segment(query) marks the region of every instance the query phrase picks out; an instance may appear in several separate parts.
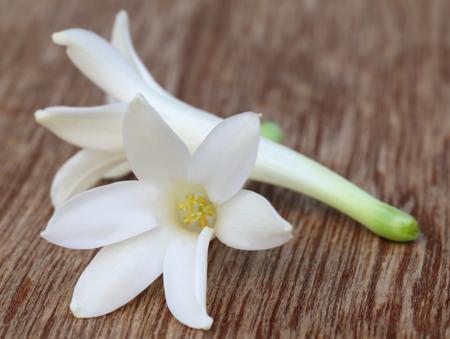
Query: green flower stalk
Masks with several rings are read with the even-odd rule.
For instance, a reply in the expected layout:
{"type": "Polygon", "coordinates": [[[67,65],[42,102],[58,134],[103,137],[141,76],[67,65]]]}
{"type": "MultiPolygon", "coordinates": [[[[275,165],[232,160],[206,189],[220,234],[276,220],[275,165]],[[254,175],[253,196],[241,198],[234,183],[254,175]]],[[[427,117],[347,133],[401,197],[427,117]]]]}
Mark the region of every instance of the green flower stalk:
{"type": "MultiPolygon", "coordinates": [[[[53,39],[56,44],[64,46],[70,59],[81,72],[108,94],[110,104],[101,106],[81,108],[67,107],[52,107],[36,112],[36,120],[41,124],[63,139],[83,149],[60,168],[52,185],[51,195],[54,205],[58,206],[69,197],[92,186],[100,179],[116,177],[126,174],[130,169],[123,150],[122,137],[122,122],[128,103],[139,93],[143,95],[188,147],[192,153],[213,128],[223,120],[219,117],[191,106],[177,99],[164,90],[154,79],[137,56],[130,39],[126,13],[122,12],[116,17],[111,43],[91,32],[80,29],[71,29],[54,34],[53,39]]],[[[410,241],[416,239],[420,232],[417,222],[413,217],[402,211],[379,201],[337,174],[314,161],[279,143],[282,138],[282,132],[277,125],[270,123],[263,126],[256,163],[251,179],[284,187],[307,195],[333,207],[359,222],[381,237],[395,241],[410,241]]]]}
{"type": "Polygon", "coordinates": [[[402,242],[415,240],[420,233],[417,221],[407,213],[378,200],[355,185],[322,165],[284,146],[268,141],[264,146],[264,152],[260,153],[265,166],[257,166],[253,174],[253,179],[291,189],[300,192],[331,206],[353,218],[378,235],[389,240],[402,242]]]}

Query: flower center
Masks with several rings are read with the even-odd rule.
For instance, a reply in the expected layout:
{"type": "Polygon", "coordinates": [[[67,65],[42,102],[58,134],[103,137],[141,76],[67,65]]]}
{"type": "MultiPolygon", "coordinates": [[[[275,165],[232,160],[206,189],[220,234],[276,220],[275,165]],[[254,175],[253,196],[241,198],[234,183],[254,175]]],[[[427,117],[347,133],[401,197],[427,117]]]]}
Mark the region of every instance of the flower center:
{"type": "Polygon", "coordinates": [[[178,208],[178,214],[180,222],[185,226],[192,227],[196,226],[201,228],[201,229],[208,226],[211,227],[213,226],[216,218],[216,210],[214,205],[210,202],[205,194],[188,192],[184,195],[184,200],[179,201],[177,206],[178,208]]]}

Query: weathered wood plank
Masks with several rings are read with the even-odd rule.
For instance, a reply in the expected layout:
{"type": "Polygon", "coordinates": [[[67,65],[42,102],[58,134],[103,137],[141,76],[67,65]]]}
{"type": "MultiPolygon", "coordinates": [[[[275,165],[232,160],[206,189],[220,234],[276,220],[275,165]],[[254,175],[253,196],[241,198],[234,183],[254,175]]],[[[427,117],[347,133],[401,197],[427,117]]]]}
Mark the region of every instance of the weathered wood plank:
{"type": "Polygon", "coordinates": [[[255,253],[232,250],[216,242],[210,248],[208,309],[215,322],[207,335],[222,337],[450,337],[449,193],[450,181],[450,4],[447,0],[317,1],[168,1],[90,2],[2,0],[0,4],[0,144],[0,337],[14,338],[33,337],[200,337],[206,334],[183,327],[172,317],[165,303],[160,279],[131,303],[106,317],[77,321],[67,309],[74,283],[95,252],[63,250],[40,239],[39,234],[52,212],[48,195],[49,184],[56,170],[75,150],[34,124],[33,111],[52,104],[87,105],[100,103],[104,96],[72,67],[61,49],[51,45],[50,33],[68,27],[86,27],[108,36],[114,16],[121,5],[129,10],[137,50],[158,80],[181,99],[223,116],[250,109],[264,113],[265,118],[275,120],[284,127],[287,144],[332,168],[373,194],[416,215],[425,233],[413,244],[395,244],[378,238],[341,214],[303,196],[266,185],[252,183],[252,188],[268,197],[295,228],[295,239],[280,249],[255,253]]]}

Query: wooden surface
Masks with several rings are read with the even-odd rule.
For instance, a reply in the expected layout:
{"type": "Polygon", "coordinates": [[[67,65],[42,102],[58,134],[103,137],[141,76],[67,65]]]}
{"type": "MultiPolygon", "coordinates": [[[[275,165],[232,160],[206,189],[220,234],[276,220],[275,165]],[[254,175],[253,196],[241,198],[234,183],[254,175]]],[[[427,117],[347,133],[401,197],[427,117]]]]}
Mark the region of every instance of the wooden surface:
{"type": "Polygon", "coordinates": [[[450,337],[450,233],[449,229],[450,201],[450,2],[446,0],[390,0],[204,1],[162,0],[118,2],[106,1],[0,1],[0,334],[3,338],[57,338],[224,337],[359,337],[450,337]],[[250,109],[264,113],[265,118],[277,121],[285,129],[286,144],[334,169],[374,195],[417,216],[424,233],[414,244],[397,244],[380,239],[340,213],[295,192],[255,183],[250,187],[269,198],[284,217],[295,226],[294,239],[282,248],[259,252],[236,251],[214,241],[210,248],[208,284],[208,311],[215,321],[210,332],[195,331],[179,324],[166,308],[161,278],[127,306],[105,317],[77,321],[68,308],[74,283],[95,252],[68,250],[47,243],[38,236],[52,212],[47,190],[56,169],[76,151],[34,123],[33,111],[51,105],[89,105],[102,103],[103,95],[69,63],[63,50],[50,43],[51,32],[70,27],[86,27],[108,37],[116,11],[121,8],[129,10],[136,49],[160,83],[183,100],[223,116],[250,109]]]}

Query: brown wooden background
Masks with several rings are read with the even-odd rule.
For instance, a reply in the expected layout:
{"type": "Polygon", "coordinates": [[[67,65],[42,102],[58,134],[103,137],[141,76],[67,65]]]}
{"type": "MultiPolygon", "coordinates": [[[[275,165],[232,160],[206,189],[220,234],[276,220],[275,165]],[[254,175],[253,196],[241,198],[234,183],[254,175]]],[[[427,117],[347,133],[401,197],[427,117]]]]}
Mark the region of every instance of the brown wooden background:
{"type": "Polygon", "coordinates": [[[158,336],[177,337],[370,337],[450,337],[450,225],[450,1],[446,0],[296,0],[206,1],[162,0],[119,2],[107,1],[12,1],[0,0],[0,336],[10,338],[95,338],[158,336]],[[84,78],[69,62],[63,50],[50,43],[51,32],[71,27],[86,27],[108,37],[116,11],[123,7],[129,10],[136,49],[157,79],[174,94],[190,103],[223,116],[250,109],[263,112],[265,118],[275,120],[284,128],[288,145],[332,168],[373,194],[417,216],[424,233],[414,244],[396,244],[380,239],[340,213],[294,192],[256,183],[251,187],[269,198],[284,217],[295,226],[294,239],[282,248],[263,252],[234,251],[215,241],[210,248],[208,309],[215,322],[210,332],[195,331],[179,324],[165,306],[161,278],[127,306],[107,316],[88,320],[76,320],[68,309],[74,283],[95,252],[67,250],[51,245],[38,236],[52,212],[48,192],[55,170],[76,151],[34,123],[33,111],[54,104],[79,105],[100,104],[104,95],[84,78]]]}

